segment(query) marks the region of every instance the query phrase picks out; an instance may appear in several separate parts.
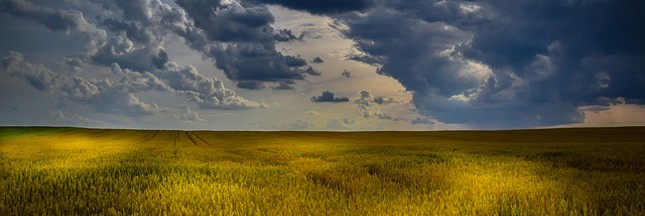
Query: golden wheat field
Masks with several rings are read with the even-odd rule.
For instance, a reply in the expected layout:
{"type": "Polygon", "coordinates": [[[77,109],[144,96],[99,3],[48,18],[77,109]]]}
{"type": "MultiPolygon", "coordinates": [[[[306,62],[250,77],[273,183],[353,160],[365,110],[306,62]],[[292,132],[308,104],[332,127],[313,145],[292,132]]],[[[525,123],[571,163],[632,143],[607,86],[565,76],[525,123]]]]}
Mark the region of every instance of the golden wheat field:
{"type": "Polygon", "coordinates": [[[419,132],[233,132],[122,130],[63,128],[15,128],[3,127],[0,133],[0,215],[645,215],[645,127],[501,131],[419,132]]]}

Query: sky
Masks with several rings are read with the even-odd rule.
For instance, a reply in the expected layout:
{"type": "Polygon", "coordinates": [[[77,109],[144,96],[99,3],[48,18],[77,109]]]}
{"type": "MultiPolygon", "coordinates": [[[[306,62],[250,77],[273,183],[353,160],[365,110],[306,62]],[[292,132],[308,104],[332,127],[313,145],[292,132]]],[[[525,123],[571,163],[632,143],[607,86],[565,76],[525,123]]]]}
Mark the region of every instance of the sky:
{"type": "Polygon", "coordinates": [[[425,130],[492,129],[645,125],[645,2],[628,0],[466,0],[195,0],[0,0],[0,126],[66,126],[106,128],[237,130],[425,130]]]}

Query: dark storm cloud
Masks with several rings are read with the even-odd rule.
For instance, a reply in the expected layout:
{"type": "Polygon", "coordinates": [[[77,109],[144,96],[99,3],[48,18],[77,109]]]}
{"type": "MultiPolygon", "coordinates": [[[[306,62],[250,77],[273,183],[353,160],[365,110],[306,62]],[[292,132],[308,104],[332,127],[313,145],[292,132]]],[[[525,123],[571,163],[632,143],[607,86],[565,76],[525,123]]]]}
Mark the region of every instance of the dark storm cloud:
{"type": "Polygon", "coordinates": [[[5,12],[17,17],[33,20],[55,31],[69,31],[75,29],[88,28],[88,24],[83,16],[82,12],[74,10],[55,10],[50,8],[40,7],[28,1],[22,0],[2,0],[0,3],[0,11],[5,12]]]}
{"type": "Polygon", "coordinates": [[[351,56],[346,56],[346,59],[356,61],[361,62],[372,65],[379,66],[386,62],[385,61],[384,57],[380,56],[362,55],[349,55],[351,56]]]}
{"type": "Polygon", "coordinates": [[[479,59],[495,68],[509,68],[528,81],[531,89],[544,89],[540,92],[536,91],[526,92],[525,96],[534,101],[547,100],[550,96],[558,95],[561,99],[583,103],[590,103],[601,97],[624,97],[634,100],[642,100],[645,96],[643,84],[645,80],[645,62],[639,60],[645,58],[645,43],[642,39],[645,35],[642,29],[645,24],[645,1],[542,1],[538,2],[528,1],[521,1],[513,3],[496,1],[489,4],[506,12],[506,17],[500,18],[495,28],[481,28],[469,47],[465,47],[463,51],[465,57],[479,59]]]}
{"type": "Polygon", "coordinates": [[[156,56],[152,56],[151,59],[152,63],[157,67],[157,69],[164,69],[169,60],[169,58],[165,50],[162,49],[161,48],[156,56]]]}
{"type": "MultiPolygon", "coordinates": [[[[231,2],[196,0],[178,0],[177,2],[194,22],[195,26],[202,30],[206,34],[210,47],[206,49],[194,46],[193,47],[216,60],[216,66],[224,71],[228,78],[239,82],[237,87],[253,89],[262,89],[265,82],[281,82],[287,80],[300,80],[304,79],[303,71],[296,68],[307,65],[306,61],[296,57],[285,56],[275,50],[275,44],[279,41],[288,41],[296,38],[289,30],[276,30],[270,25],[274,22],[274,18],[265,5],[249,1],[231,2]]],[[[194,38],[183,36],[190,44],[194,38]]]]}
{"type": "Polygon", "coordinates": [[[239,81],[237,85],[238,88],[241,88],[253,90],[257,90],[264,89],[265,87],[264,83],[259,81],[239,81]]]}
{"type": "Polygon", "coordinates": [[[325,91],[319,96],[313,96],[311,99],[311,101],[318,103],[323,102],[329,102],[336,103],[349,102],[349,98],[345,97],[336,97],[334,93],[330,91],[325,91]]]}
{"type": "Polygon", "coordinates": [[[292,32],[291,30],[285,29],[281,29],[276,32],[274,37],[276,41],[283,42],[287,42],[302,39],[303,35],[299,36],[301,37],[296,37],[292,32]]]}
{"type": "Polygon", "coordinates": [[[645,59],[645,31],[641,31],[645,23],[645,3],[640,1],[561,1],[557,0],[537,1],[453,1],[390,0],[382,1],[365,13],[346,14],[336,16],[349,27],[342,32],[357,43],[358,48],[369,55],[349,58],[380,66],[378,73],[390,76],[396,79],[414,94],[413,102],[421,113],[448,123],[463,123],[486,127],[519,127],[564,124],[581,121],[582,117],[577,107],[584,105],[606,105],[606,99],[622,97],[633,103],[643,103],[645,96],[645,62],[639,59],[645,59]]]}
{"type": "Polygon", "coordinates": [[[259,2],[270,4],[276,4],[292,9],[306,11],[313,14],[336,14],[345,12],[356,11],[361,11],[366,9],[375,4],[372,0],[310,0],[306,1],[298,0],[253,0],[259,2]]]}
{"type": "Polygon", "coordinates": [[[101,21],[100,25],[104,27],[107,30],[114,32],[122,32],[126,34],[127,38],[135,42],[144,44],[148,44],[156,38],[151,31],[146,31],[146,29],[142,26],[143,24],[135,22],[128,22],[112,18],[108,18],[101,21]]]}
{"type": "Polygon", "coordinates": [[[0,0],[0,13],[7,13],[16,17],[29,20],[34,21],[54,31],[60,31],[68,33],[73,32],[79,32],[87,41],[86,49],[90,51],[94,49],[96,45],[106,38],[106,31],[97,28],[86,20],[82,12],[77,10],[55,9],[37,6],[28,1],[22,0],[0,0]]]}
{"type": "Polygon", "coordinates": [[[285,59],[286,64],[290,67],[299,67],[307,65],[307,61],[301,58],[290,56],[286,56],[285,59]]]}
{"type": "Polygon", "coordinates": [[[231,42],[239,41],[244,42],[251,41],[261,43],[272,42],[274,39],[274,31],[269,25],[274,22],[274,17],[265,6],[242,2],[242,3],[233,2],[226,4],[218,0],[178,0],[177,3],[186,10],[187,14],[193,19],[196,26],[204,30],[208,37],[212,40],[231,42]]]}

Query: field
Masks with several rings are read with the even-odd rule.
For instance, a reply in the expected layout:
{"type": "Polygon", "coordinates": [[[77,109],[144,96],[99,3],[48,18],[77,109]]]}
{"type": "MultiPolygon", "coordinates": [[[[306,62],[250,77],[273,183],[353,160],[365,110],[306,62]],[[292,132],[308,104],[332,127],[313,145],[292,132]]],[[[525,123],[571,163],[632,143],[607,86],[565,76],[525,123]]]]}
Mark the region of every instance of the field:
{"type": "Polygon", "coordinates": [[[645,127],[527,130],[509,131],[413,132],[236,132],[109,130],[66,128],[16,128],[0,127],[0,215],[90,215],[94,214],[105,215],[645,215],[645,127]]]}

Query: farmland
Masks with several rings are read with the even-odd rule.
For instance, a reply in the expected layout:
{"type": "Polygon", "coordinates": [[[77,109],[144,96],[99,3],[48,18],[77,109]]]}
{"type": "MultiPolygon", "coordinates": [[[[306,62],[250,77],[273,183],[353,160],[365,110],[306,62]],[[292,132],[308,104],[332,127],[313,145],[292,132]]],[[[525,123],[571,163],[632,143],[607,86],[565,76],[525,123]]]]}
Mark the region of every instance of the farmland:
{"type": "Polygon", "coordinates": [[[386,132],[241,132],[126,130],[64,128],[27,128],[5,127],[0,129],[0,215],[30,215],[34,214],[81,215],[303,215],[645,215],[645,127],[490,131],[386,132]]]}

